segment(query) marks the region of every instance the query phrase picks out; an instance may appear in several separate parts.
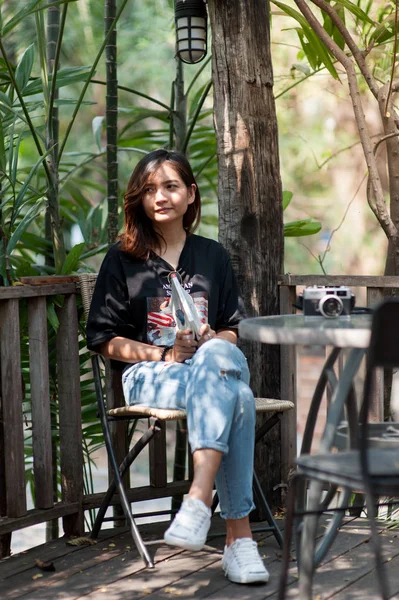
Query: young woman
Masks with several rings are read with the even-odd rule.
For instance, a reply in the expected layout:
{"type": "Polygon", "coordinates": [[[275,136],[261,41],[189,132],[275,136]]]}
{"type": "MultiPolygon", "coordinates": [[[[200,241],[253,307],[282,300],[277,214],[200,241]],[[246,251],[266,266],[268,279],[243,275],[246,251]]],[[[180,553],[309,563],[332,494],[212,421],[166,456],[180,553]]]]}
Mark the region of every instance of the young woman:
{"type": "Polygon", "coordinates": [[[252,538],[248,515],[253,508],[252,483],[255,419],[254,397],[249,387],[249,373],[245,357],[237,347],[237,328],[243,312],[234,275],[227,252],[219,243],[193,234],[200,218],[200,194],[188,161],[180,153],[156,150],[141,159],[131,176],[124,199],[125,227],[119,242],[110,248],[100,269],[87,326],[88,347],[121,364],[124,368],[122,379],[126,403],[156,406],[160,408],[184,408],[187,412],[189,443],[193,454],[194,476],[188,495],[164,537],[166,543],[190,550],[200,550],[204,546],[210,525],[212,492],[215,483],[219,495],[221,515],[226,521],[226,541],[222,564],[227,578],[238,583],[267,582],[269,576],[252,538]],[[170,303],[172,273],[176,273],[182,285],[191,296],[203,321],[197,340],[189,329],[177,329],[170,303]]]}

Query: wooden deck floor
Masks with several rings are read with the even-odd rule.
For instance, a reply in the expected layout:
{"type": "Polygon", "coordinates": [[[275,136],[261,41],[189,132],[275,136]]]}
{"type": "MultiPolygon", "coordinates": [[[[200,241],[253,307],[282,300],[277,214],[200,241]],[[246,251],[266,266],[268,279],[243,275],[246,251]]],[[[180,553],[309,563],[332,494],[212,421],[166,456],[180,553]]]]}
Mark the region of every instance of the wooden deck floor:
{"type": "MultiPolygon", "coordinates": [[[[174,598],[208,598],[219,600],[239,598],[245,600],[276,599],[281,562],[281,552],[274,538],[269,533],[255,534],[271,576],[268,584],[252,586],[232,584],[224,577],[221,567],[223,536],[210,538],[204,550],[196,553],[178,550],[167,546],[161,541],[165,523],[155,523],[140,527],[155,557],[156,565],[155,570],[144,569],[127,530],[106,530],[96,545],[81,547],[67,545],[63,539],[42,545],[28,551],[0,561],[0,599],[54,600],[61,598],[95,600],[134,600],[144,598],[148,600],[170,600],[174,598]],[[53,563],[55,571],[43,571],[35,564],[35,558],[53,563]]],[[[363,519],[353,519],[347,521],[326,559],[317,572],[314,588],[314,598],[318,600],[374,600],[379,598],[375,584],[373,556],[367,521],[363,519]]],[[[381,523],[380,528],[391,589],[391,597],[399,600],[399,530],[388,529],[381,523]]],[[[296,569],[294,561],[290,569],[289,598],[298,598],[296,569]]],[[[211,532],[223,530],[221,519],[214,517],[211,532]]]]}

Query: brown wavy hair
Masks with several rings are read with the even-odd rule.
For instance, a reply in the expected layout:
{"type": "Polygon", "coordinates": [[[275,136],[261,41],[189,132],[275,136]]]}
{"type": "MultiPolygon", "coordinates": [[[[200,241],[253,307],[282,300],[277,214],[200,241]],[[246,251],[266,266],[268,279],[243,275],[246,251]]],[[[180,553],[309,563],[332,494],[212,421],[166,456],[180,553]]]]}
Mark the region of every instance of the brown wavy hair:
{"type": "Polygon", "coordinates": [[[149,153],[138,162],[130,178],[124,198],[124,232],[120,237],[122,250],[139,259],[148,259],[152,250],[160,250],[164,241],[161,235],[154,230],[153,223],[146,215],[142,206],[142,199],[144,191],[149,179],[165,161],[177,172],[188,189],[194,183],[196,187],[194,202],[190,203],[183,218],[183,226],[188,235],[194,232],[200,222],[201,208],[200,193],[189,162],[185,156],[178,152],[159,149],[149,153]]]}

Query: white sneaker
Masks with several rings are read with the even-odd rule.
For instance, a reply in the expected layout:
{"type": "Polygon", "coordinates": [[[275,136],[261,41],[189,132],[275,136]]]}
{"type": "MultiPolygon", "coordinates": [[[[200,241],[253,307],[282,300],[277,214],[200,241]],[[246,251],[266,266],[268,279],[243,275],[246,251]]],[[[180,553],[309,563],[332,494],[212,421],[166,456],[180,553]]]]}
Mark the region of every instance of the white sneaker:
{"type": "Polygon", "coordinates": [[[201,500],[188,497],[183,502],[171,525],[166,531],[164,535],[164,541],[168,544],[189,550],[198,551],[202,549],[205,544],[210,525],[211,515],[212,517],[211,509],[206,506],[201,500]]]}
{"type": "Polygon", "coordinates": [[[257,543],[250,538],[237,538],[229,547],[225,546],[222,561],[222,566],[226,576],[231,581],[237,583],[253,583],[268,582],[269,578],[269,574],[259,554],[257,543]]]}

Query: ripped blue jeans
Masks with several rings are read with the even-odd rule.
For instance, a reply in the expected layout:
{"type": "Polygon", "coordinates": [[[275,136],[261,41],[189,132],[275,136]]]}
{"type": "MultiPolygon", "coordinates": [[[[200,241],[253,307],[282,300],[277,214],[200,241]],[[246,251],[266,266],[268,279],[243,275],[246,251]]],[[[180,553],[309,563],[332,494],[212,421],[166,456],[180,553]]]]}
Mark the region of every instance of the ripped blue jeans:
{"type": "Polygon", "coordinates": [[[238,519],[247,515],[254,508],[252,490],[255,424],[256,413],[253,393],[249,387],[249,372],[246,359],[242,353],[234,344],[222,339],[212,339],[204,344],[196,351],[189,364],[150,361],[138,363],[125,368],[122,380],[125,399],[128,404],[139,404],[161,408],[186,409],[189,441],[192,452],[199,449],[210,448],[220,451],[223,455],[215,482],[220,502],[221,516],[226,519],[238,519]]]}

